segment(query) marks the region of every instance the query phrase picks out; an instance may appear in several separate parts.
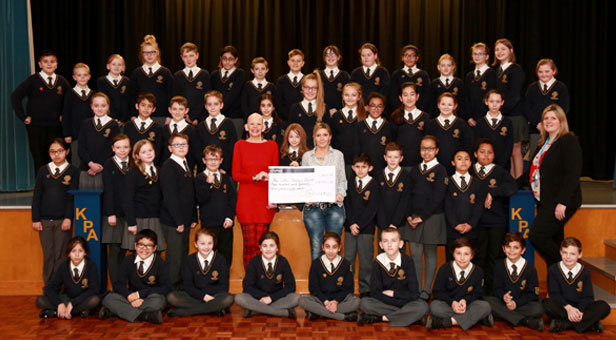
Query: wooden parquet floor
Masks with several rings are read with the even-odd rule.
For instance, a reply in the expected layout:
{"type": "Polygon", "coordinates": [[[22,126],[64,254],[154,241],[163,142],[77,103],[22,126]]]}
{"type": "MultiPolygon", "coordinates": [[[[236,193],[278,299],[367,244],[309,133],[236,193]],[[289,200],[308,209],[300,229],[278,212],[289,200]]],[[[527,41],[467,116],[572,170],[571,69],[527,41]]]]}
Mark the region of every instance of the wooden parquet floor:
{"type": "Polygon", "coordinates": [[[329,340],[348,339],[402,340],[409,339],[415,340],[458,339],[470,340],[477,339],[503,340],[516,339],[532,340],[537,339],[545,340],[556,339],[561,340],[608,339],[616,339],[616,326],[606,326],[603,334],[589,333],[581,335],[571,331],[560,333],[538,332],[522,327],[514,328],[502,322],[496,322],[494,327],[477,326],[467,331],[456,328],[442,330],[428,331],[423,327],[416,326],[399,328],[393,328],[384,323],[360,326],[355,323],[321,319],[313,321],[305,319],[303,310],[297,307],[297,320],[258,315],[248,319],[242,319],[242,309],[234,304],[231,309],[231,313],[221,318],[213,316],[202,316],[171,318],[165,315],[163,325],[157,325],[141,322],[130,323],[117,319],[100,320],[94,315],[84,319],[78,317],[72,320],[42,319],[38,317],[39,310],[35,305],[35,297],[31,296],[23,297],[0,297],[0,340],[27,339],[49,340],[62,339],[86,340],[91,339],[254,339],[262,340],[273,339],[325,339],[329,340]]]}

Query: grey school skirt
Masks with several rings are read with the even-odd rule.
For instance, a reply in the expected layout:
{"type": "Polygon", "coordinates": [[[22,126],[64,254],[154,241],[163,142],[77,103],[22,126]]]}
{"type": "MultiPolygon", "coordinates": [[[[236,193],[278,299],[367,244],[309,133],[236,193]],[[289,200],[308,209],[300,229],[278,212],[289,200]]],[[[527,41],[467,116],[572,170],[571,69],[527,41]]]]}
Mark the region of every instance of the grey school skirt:
{"type": "Polygon", "coordinates": [[[524,141],[529,139],[529,126],[526,117],[522,115],[516,116],[508,116],[512,123],[513,133],[513,142],[516,143],[524,141]]]}
{"type": "Polygon", "coordinates": [[[96,176],[91,176],[85,171],[81,171],[79,181],[79,190],[103,190],[103,181],[102,172],[95,175],[96,176]]]}
{"type": "Polygon", "coordinates": [[[402,228],[401,233],[404,240],[415,243],[430,244],[446,244],[447,237],[446,232],[446,222],[444,213],[439,213],[431,216],[425,221],[421,223],[414,229],[407,224],[402,228]]]}
{"type": "MultiPolygon", "coordinates": [[[[149,218],[136,218],[137,228],[137,232],[145,229],[149,229],[153,230],[156,234],[158,239],[157,242],[157,251],[162,251],[166,249],[166,244],[160,221],[158,217],[153,217],[149,218]]],[[[123,249],[134,250],[135,235],[129,232],[127,227],[125,227],[123,235],[122,244],[121,246],[123,249]]]]}
{"type": "Polygon", "coordinates": [[[108,222],[108,217],[103,215],[102,220],[102,237],[101,242],[106,244],[113,243],[118,243],[116,244],[122,243],[123,236],[124,232],[127,232],[127,228],[126,219],[123,217],[116,217],[116,226],[110,226],[108,222]]]}

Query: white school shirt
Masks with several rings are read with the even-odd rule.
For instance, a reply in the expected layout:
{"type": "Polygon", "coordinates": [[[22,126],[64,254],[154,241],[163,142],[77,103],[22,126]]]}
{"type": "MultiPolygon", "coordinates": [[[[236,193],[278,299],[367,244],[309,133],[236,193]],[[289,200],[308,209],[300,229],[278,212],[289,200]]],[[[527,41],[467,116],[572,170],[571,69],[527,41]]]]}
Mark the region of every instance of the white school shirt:
{"type": "Polygon", "coordinates": [[[146,65],[148,64],[144,64],[143,63],[142,68],[145,72],[147,75],[149,72],[150,67],[152,69],[152,73],[156,73],[157,71],[161,66],[161,65],[157,62],[151,66],[146,65]]]}
{"type": "Polygon", "coordinates": [[[341,262],[342,258],[340,255],[337,255],[335,259],[332,261],[329,260],[325,254],[323,255],[321,255],[321,259],[324,264],[327,271],[331,273],[333,273],[333,271],[331,269],[331,264],[335,265],[334,266],[334,268],[337,268],[339,263],[341,262]]]}

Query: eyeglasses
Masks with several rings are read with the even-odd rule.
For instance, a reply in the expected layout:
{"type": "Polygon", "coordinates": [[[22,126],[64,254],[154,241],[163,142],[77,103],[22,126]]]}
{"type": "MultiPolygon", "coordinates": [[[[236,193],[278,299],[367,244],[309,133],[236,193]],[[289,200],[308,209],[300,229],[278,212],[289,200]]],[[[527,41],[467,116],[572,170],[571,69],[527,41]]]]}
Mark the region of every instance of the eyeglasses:
{"type": "Polygon", "coordinates": [[[186,143],[177,143],[175,144],[171,144],[172,147],[177,148],[185,148],[189,145],[186,143]]]}
{"type": "Polygon", "coordinates": [[[304,91],[305,90],[312,91],[317,91],[318,89],[318,87],[313,87],[303,86],[304,91]]]}
{"type": "Polygon", "coordinates": [[[330,52],[328,53],[326,53],[326,57],[337,57],[338,55],[336,53],[330,52]]]}
{"type": "Polygon", "coordinates": [[[474,52],[473,51],[472,56],[480,56],[487,55],[487,53],[481,52],[474,52]]]}
{"type": "Polygon", "coordinates": [[[371,108],[382,109],[384,109],[384,105],[380,104],[382,105],[369,104],[368,106],[371,108]]]}
{"type": "Polygon", "coordinates": [[[434,147],[420,147],[420,151],[431,152],[435,151],[438,148],[434,147]]]}
{"type": "Polygon", "coordinates": [[[225,62],[230,62],[235,61],[235,58],[233,57],[221,57],[221,60],[225,62]]]}
{"type": "Polygon", "coordinates": [[[142,54],[147,55],[153,55],[157,53],[156,49],[155,51],[142,51],[142,54]]]}
{"type": "Polygon", "coordinates": [[[136,247],[140,249],[145,249],[150,250],[154,248],[156,246],[153,244],[144,244],[140,242],[138,243],[136,243],[136,247]]]}
{"type": "Polygon", "coordinates": [[[64,149],[52,149],[54,150],[49,150],[49,154],[56,155],[61,154],[67,151],[64,149]]]}
{"type": "Polygon", "coordinates": [[[404,54],[404,57],[407,58],[413,58],[418,56],[415,54],[404,54]]]}

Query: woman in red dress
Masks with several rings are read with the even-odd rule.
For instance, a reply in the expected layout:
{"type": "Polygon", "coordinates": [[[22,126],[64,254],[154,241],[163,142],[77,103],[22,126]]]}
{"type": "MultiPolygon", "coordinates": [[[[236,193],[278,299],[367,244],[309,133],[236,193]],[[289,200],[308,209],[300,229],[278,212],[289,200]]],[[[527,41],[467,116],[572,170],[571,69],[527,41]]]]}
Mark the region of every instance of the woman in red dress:
{"type": "Polygon", "coordinates": [[[268,205],[268,167],[279,165],[278,148],[276,142],[261,138],[264,130],[263,120],[260,114],[254,113],[248,117],[245,128],[249,135],[248,139],[239,141],[235,144],[232,167],[232,175],[234,180],[239,183],[239,188],[236,209],[237,217],[242,227],[244,243],[243,258],[244,267],[246,267],[251,258],[258,254],[259,248],[258,241],[262,234],[267,231],[276,211],[276,205],[268,205]]]}

